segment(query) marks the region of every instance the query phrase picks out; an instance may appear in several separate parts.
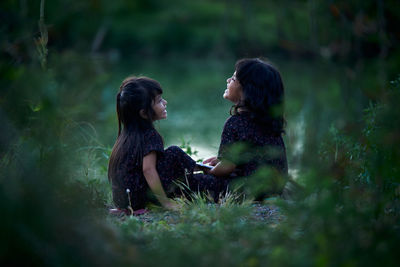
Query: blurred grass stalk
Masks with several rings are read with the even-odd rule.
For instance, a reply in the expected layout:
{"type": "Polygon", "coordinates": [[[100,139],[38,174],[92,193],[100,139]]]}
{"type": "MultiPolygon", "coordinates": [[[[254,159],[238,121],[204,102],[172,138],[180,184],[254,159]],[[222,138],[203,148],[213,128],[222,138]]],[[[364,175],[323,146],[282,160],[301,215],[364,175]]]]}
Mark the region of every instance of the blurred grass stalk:
{"type": "Polygon", "coordinates": [[[45,70],[47,67],[47,59],[48,51],[47,47],[48,41],[48,32],[46,24],[45,26],[44,14],[45,4],[45,0],[41,0],[40,9],[40,18],[38,22],[39,29],[40,35],[35,41],[36,46],[38,54],[42,69],[45,70]]]}

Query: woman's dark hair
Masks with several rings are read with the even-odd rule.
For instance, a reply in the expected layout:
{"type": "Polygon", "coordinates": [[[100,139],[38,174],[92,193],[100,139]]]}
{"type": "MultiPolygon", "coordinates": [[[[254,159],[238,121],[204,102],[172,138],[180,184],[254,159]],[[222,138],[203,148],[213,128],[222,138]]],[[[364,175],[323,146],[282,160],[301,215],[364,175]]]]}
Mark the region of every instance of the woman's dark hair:
{"type": "Polygon", "coordinates": [[[162,94],[162,89],[159,83],[152,79],[145,77],[127,77],[122,83],[119,91],[116,97],[116,108],[118,120],[118,136],[113,148],[109,162],[108,175],[109,181],[114,180],[119,175],[125,175],[119,165],[128,154],[132,154],[134,161],[141,165],[143,156],[143,150],[142,146],[145,132],[148,128],[153,128],[153,121],[156,115],[152,107],[154,100],[157,95],[162,94]]]}
{"type": "Polygon", "coordinates": [[[248,112],[249,112],[252,119],[262,126],[265,131],[269,131],[275,134],[280,134],[284,132],[285,121],[284,118],[284,88],[280,73],[270,64],[259,59],[255,58],[256,59],[242,59],[236,62],[235,68],[236,72],[236,77],[242,87],[243,93],[243,99],[233,107],[235,115],[239,113],[239,107],[248,112]]]}

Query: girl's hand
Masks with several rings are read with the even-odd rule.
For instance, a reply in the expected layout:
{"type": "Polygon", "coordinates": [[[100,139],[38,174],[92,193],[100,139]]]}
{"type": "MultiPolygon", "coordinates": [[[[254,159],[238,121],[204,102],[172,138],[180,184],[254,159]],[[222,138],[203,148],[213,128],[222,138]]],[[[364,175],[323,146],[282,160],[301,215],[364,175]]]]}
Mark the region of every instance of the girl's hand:
{"type": "Polygon", "coordinates": [[[204,175],[205,174],[210,174],[210,171],[213,169],[205,168],[203,170],[204,175]]]}
{"type": "Polygon", "coordinates": [[[173,211],[178,211],[180,207],[178,204],[168,199],[169,200],[167,200],[163,203],[162,204],[163,207],[168,210],[173,211]]]}
{"type": "Polygon", "coordinates": [[[203,161],[203,164],[207,164],[211,166],[215,166],[220,160],[216,157],[215,156],[210,158],[209,158],[203,161]]]}
{"type": "Polygon", "coordinates": [[[225,160],[226,161],[222,160],[224,161],[221,161],[209,171],[209,174],[211,174],[215,176],[219,176],[223,177],[224,176],[228,176],[235,170],[236,166],[236,165],[231,162],[225,160]]]}

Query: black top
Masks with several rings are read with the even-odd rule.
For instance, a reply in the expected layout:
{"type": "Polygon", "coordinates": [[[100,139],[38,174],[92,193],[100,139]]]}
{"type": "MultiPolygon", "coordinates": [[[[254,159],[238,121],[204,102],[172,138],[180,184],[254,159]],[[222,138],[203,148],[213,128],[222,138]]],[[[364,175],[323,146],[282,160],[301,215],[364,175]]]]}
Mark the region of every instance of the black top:
{"type": "MultiPolygon", "coordinates": [[[[133,207],[142,206],[145,201],[148,186],[143,174],[142,166],[141,162],[137,162],[132,156],[132,154],[128,154],[121,162],[120,166],[118,169],[118,175],[115,177],[121,177],[112,181],[113,200],[116,206],[125,208],[129,205],[126,190],[129,189],[131,193],[131,202],[133,207]]],[[[156,151],[158,154],[162,155],[164,151],[163,142],[161,137],[157,131],[153,128],[146,130],[144,135],[143,150],[143,157],[152,151],[156,151]]]]}
{"type": "Polygon", "coordinates": [[[261,127],[252,120],[248,112],[242,112],[242,113],[230,116],[225,123],[221,138],[221,141],[218,153],[218,158],[220,159],[224,158],[236,164],[237,168],[234,173],[238,176],[248,176],[255,172],[258,167],[265,165],[274,168],[282,174],[286,175],[288,171],[286,153],[284,142],[281,134],[277,135],[266,130],[261,127]]]}
{"type": "MultiPolygon", "coordinates": [[[[177,179],[184,178],[187,173],[192,173],[195,166],[195,161],[188,156],[183,150],[176,146],[171,146],[164,150],[162,137],[159,134],[153,127],[144,133],[144,138],[142,146],[143,152],[143,157],[153,151],[157,152],[157,159],[156,168],[160,178],[163,187],[167,194],[169,193],[173,193],[174,188],[173,181],[177,179]]],[[[129,204],[126,189],[130,190],[131,205],[134,210],[144,208],[148,198],[148,192],[149,188],[143,173],[141,162],[137,162],[132,156],[132,154],[128,154],[126,158],[123,159],[118,169],[120,173],[116,177],[122,177],[112,182],[113,199],[116,206],[120,208],[126,208],[129,204]]]]}

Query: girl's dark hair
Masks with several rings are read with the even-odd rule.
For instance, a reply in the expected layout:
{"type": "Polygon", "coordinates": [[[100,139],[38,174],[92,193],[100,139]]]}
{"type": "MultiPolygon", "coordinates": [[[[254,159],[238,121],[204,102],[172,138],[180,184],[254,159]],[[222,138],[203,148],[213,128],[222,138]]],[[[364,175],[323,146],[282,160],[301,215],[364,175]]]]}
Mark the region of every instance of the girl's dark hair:
{"type": "Polygon", "coordinates": [[[236,62],[235,68],[236,72],[236,77],[243,89],[243,99],[233,107],[234,113],[235,114],[241,113],[237,110],[241,108],[249,113],[253,120],[260,125],[266,131],[268,131],[278,135],[284,132],[285,121],[284,118],[284,88],[280,73],[272,65],[257,58],[253,59],[242,59],[236,62]]]}
{"type": "Polygon", "coordinates": [[[152,107],[154,100],[157,95],[162,94],[162,89],[159,83],[152,79],[145,77],[127,77],[122,83],[119,91],[116,97],[116,108],[118,120],[118,136],[113,148],[109,161],[108,176],[110,181],[115,180],[116,176],[126,175],[120,165],[127,155],[131,154],[135,162],[141,165],[143,156],[143,143],[145,131],[150,128],[153,128],[153,121],[156,115],[152,107]],[[143,116],[140,115],[141,111],[143,116]]]}

